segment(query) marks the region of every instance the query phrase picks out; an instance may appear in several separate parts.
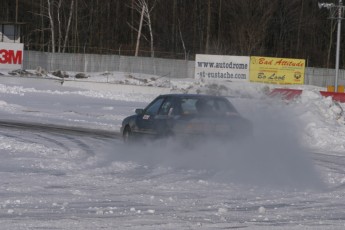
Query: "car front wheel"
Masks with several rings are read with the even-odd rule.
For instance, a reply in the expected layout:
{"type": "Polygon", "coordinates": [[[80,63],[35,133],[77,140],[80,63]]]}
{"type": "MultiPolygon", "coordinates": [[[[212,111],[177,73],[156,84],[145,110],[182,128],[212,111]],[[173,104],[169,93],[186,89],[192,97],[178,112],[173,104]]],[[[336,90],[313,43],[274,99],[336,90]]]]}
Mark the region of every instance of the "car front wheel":
{"type": "Polygon", "coordinates": [[[130,142],[132,138],[132,132],[130,127],[128,126],[126,126],[123,132],[123,141],[126,143],[130,142]]]}

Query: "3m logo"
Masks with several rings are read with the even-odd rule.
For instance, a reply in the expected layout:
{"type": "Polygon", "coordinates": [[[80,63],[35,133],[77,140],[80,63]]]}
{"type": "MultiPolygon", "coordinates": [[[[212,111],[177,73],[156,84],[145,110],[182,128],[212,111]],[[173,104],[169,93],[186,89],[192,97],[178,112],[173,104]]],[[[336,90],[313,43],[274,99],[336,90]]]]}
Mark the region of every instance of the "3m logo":
{"type": "Polygon", "coordinates": [[[22,64],[22,51],[20,50],[17,51],[13,50],[0,49],[0,64],[22,64]]]}

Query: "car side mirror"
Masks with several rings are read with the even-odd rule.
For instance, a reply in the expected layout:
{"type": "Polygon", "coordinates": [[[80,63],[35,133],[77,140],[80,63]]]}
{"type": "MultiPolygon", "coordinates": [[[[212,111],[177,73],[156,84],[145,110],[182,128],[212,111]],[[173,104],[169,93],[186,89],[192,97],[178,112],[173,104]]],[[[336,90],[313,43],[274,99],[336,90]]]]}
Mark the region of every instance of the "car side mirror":
{"type": "Polygon", "coordinates": [[[138,116],[139,115],[143,114],[144,110],[142,109],[136,109],[135,112],[138,116]]]}

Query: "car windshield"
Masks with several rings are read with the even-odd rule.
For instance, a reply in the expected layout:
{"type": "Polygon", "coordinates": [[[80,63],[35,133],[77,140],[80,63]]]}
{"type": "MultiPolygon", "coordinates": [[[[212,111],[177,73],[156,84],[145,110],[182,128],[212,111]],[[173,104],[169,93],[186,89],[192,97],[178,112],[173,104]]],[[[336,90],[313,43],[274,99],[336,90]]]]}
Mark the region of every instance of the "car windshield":
{"type": "Polygon", "coordinates": [[[237,113],[236,109],[233,106],[228,100],[221,98],[214,97],[207,98],[209,97],[199,97],[201,98],[195,97],[197,98],[185,98],[181,99],[180,103],[182,114],[186,115],[191,114],[196,114],[205,115],[209,114],[216,115],[214,114],[224,115],[232,113],[237,113]]]}

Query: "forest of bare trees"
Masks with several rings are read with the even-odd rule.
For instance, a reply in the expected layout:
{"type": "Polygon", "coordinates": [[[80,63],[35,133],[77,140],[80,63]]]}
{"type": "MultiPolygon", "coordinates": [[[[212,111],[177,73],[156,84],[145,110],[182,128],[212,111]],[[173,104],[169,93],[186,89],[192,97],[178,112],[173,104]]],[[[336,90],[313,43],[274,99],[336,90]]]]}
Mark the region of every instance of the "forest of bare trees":
{"type": "MultiPolygon", "coordinates": [[[[228,55],[254,55],[306,59],[309,66],[334,68],[336,41],[336,20],[329,20],[330,12],[326,9],[319,9],[316,0],[1,0],[0,7],[0,22],[25,22],[22,32],[25,49],[52,52],[67,52],[132,55],[170,58],[193,59],[195,54],[200,53],[228,55]]],[[[340,67],[344,66],[345,52],[341,52],[340,67]]],[[[344,39],[341,46],[345,48],[344,39]]]]}

